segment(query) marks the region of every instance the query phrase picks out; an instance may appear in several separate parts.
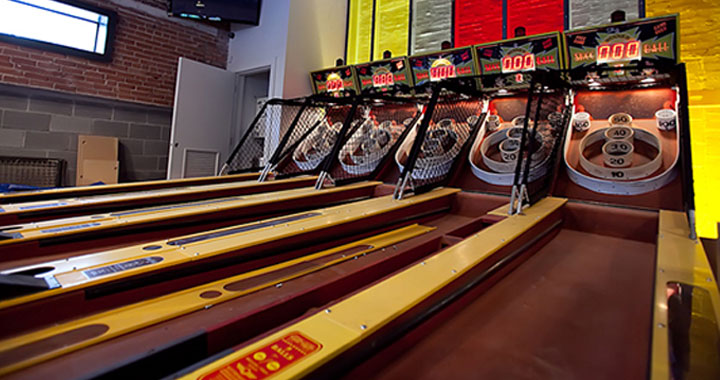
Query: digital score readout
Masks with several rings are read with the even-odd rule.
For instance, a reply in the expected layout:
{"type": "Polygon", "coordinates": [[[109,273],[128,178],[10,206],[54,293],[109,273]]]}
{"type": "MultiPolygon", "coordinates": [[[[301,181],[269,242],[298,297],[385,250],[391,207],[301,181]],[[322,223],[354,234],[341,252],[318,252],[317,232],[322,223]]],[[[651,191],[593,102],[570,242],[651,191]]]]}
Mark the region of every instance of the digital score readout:
{"type": "MultiPolygon", "coordinates": [[[[673,65],[677,63],[677,15],[646,19],[642,19],[620,24],[615,24],[566,32],[565,37],[566,52],[569,59],[570,69],[584,68],[586,70],[597,67],[602,68],[631,66],[640,62],[650,66],[673,65]]],[[[605,70],[600,73],[601,76],[627,75],[624,71],[617,71],[605,70]]],[[[581,76],[586,75],[578,71],[576,75],[581,76]]]]}
{"type": "Polygon", "coordinates": [[[343,79],[338,76],[340,75],[334,74],[330,74],[327,81],[326,82],[326,88],[328,92],[335,92],[342,91],[344,88],[344,83],[343,79]]]}
{"type": "Polygon", "coordinates": [[[311,73],[311,78],[314,94],[328,94],[335,97],[348,96],[358,94],[358,90],[354,68],[350,66],[344,66],[317,71],[311,73]]]}
{"type": "Polygon", "coordinates": [[[390,59],[377,61],[356,65],[355,69],[358,76],[360,86],[362,91],[374,93],[393,91],[399,91],[401,92],[410,91],[413,86],[409,66],[405,57],[398,57],[390,59]]]}
{"type": "Polygon", "coordinates": [[[445,59],[438,59],[432,63],[429,73],[430,77],[430,81],[434,82],[450,78],[456,78],[456,68],[449,60],[445,59]]]}
{"type": "Polygon", "coordinates": [[[548,33],[477,45],[474,47],[478,63],[478,68],[481,73],[482,87],[484,91],[494,91],[501,88],[519,88],[529,85],[535,72],[542,71],[554,71],[563,69],[563,60],[561,54],[561,35],[557,32],[548,33]]]}
{"type": "Polygon", "coordinates": [[[416,86],[422,86],[432,82],[436,82],[451,78],[461,78],[474,76],[476,72],[476,64],[473,49],[469,47],[455,49],[423,54],[409,57],[409,63],[412,71],[414,82],[416,86]]]}
{"type": "Polygon", "coordinates": [[[632,61],[641,59],[641,42],[637,40],[632,40],[630,41],[611,43],[598,44],[596,54],[597,60],[597,64],[621,62],[632,61]]]}
{"type": "Polygon", "coordinates": [[[521,72],[531,71],[535,71],[536,66],[535,65],[536,58],[534,54],[530,53],[521,55],[509,56],[503,57],[501,61],[502,72],[503,74],[521,72]]]}
{"type": "Polygon", "coordinates": [[[374,74],[372,77],[372,82],[374,87],[381,87],[390,86],[394,85],[394,77],[393,73],[389,72],[385,73],[374,74]]]}

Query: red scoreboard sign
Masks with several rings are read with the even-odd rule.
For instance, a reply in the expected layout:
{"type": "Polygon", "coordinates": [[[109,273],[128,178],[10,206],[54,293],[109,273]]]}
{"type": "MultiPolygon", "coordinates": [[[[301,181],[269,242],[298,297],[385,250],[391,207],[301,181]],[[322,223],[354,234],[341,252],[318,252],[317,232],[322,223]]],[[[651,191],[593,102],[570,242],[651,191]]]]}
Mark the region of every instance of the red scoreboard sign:
{"type": "Polygon", "coordinates": [[[359,93],[356,74],[354,67],[350,66],[342,66],[313,72],[310,74],[314,94],[326,94],[339,97],[346,96],[355,95],[359,93]]]}
{"type": "Polygon", "coordinates": [[[483,88],[491,90],[500,87],[515,87],[528,84],[532,72],[539,70],[560,70],[564,68],[564,62],[562,52],[562,41],[561,34],[557,32],[517,38],[478,45],[474,47],[479,69],[482,75],[483,88]]]}
{"type": "Polygon", "coordinates": [[[624,23],[620,23],[581,29],[565,32],[566,45],[571,69],[582,68],[591,69],[595,67],[621,67],[628,64],[643,62],[652,65],[673,64],[677,63],[677,16],[673,15],[662,17],[645,19],[624,23]]]}
{"type": "Polygon", "coordinates": [[[412,78],[406,57],[395,58],[377,61],[356,65],[355,68],[359,81],[361,90],[365,92],[406,91],[409,91],[413,86],[412,78]]]}

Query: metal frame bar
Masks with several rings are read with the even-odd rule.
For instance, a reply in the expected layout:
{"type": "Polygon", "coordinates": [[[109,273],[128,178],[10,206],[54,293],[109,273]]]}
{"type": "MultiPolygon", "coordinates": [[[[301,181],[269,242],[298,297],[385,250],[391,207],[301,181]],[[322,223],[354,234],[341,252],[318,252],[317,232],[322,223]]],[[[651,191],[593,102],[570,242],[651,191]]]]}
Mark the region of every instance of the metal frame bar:
{"type": "Polygon", "coordinates": [[[413,10],[414,0],[408,0],[408,13],[409,11],[408,18],[408,33],[407,54],[408,56],[412,54],[412,47],[413,41],[412,36],[413,14],[413,10]]]}
{"type": "Polygon", "coordinates": [[[504,40],[508,38],[507,34],[507,30],[508,22],[507,23],[508,15],[508,4],[507,0],[503,0],[502,3],[502,38],[504,40]]]}
{"type": "Polygon", "coordinates": [[[331,151],[323,160],[320,165],[321,171],[315,185],[315,189],[319,189],[323,188],[324,181],[328,177],[333,164],[341,148],[344,144],[349,131],[352,126],[351,124],[359,105],[363,98],[360,96],[353,97],[353,102],[351,108],[344,121],[342,129],[338,133],[338,137],[331,151]]]}
{"type": "Polygon", "coordinates": [[[638,15],[641,19],[646,17],[646,7],[645,0],[638,0],[638,15]]]}
{"type": "Polygon", "coordinates": [[[438,101],[439,95],[442,89],[441,84],[431,86],[433,87],[432,94],[429,102],[424,111],[425,116],[420,125],[416,134],[415,140],[412,146],[402,173],[399,178],[393,196],[396,199],[402,199],[404,194],[404,190],[408,183],[411,177],[412,171],[414,168],[427,132],[432,114],[438,101]]]}
{"type": "Polygon", "coordinates": [[[376,12],[377,0],[373,0],[373,9],[372,14],[371,29],[370,50],[370,54],[368,59],[368,63],[369,62],[374,60],[374,52],[375,32],[376,12]]]}
{"type": "Polygon", "coordinates": [[[527,98],[525,114],[525,118],[523,126],[523,133],[521,134],[520,149],[517,160],[511,193],[510,204],[508,212],[511,215],[519,212],[522,208],[522,203],[525,193],[524,195],[521,191],[526,188],[521,184],[521,173],[522,163],[525,161],[523,156],[525,152],[524,147],[527,140],[527,130],[529,121],[529,117],[532,107],[532,101],[536,83],[536,76],[532,76],[527,98]],[[517,201],[518,206],[515,205],[517,201]]]}
{"type": "Polygon", "coordinates": [[[345,33],[344,50],[343,57],[343,61],[346,65],[347,63],[348,51],[348,41],[350,29],[350,22],[351,4],[352,0],[347,0],[346,3],[346,14],[345,33]]]}
{"type": "Polygon", "coordinates": [[[456,15],[456,0],[451,0],[451,31],[450,36],[451,40],[450,41],[453,48],[455,47],[455,32],[456,23],[455,19],[456,15]]]}
{"type": "Polygon", "coordinates": [[[534,204],[536,202],[542,197],[553,193],[557,178],[561,169],[560,166],[565,162],[562,158],[558,159],[559,155],[562,154],[562,150],[565,144],[565,139],[567,135],[567,129],[569,125],[572,113],[572,90],[568,90],[568,92],[564,98],[564,108],[562,123],[559,131],[557,131],[556,141],[551,153],[552,165],[552,170],[553,174],[547,177],[545,185],[536,192],[530,195],[530,204],[534,204]]]}
{"type": "Polygon", "coordinates": [[[677,65],[678,76],[677,80],[679,89],[679,105],[677,110],[678,114],[679,122],[678,128],[680,132],[680,138],[682,181],[682,189],[684,208],[688,219],[691,239],[697,239],[695,216],[695,207],[694,196],[692,159],[688,102],[687,79],[686,68],[684,62],[677,65]]]}
{"type": "Polygon", "coordinates": [[[276,148],[273,154],[266,165],[261,175],[258,179],[258,182],[264,182],[269,172],[272,168],[278,164],[282,155],[282,152],[297,124],[301,116],[304,111],[311,103],[311,98],[306,98],[303,104],[291,123],[288,127],[288,130],[283,137],[276,148]]]}

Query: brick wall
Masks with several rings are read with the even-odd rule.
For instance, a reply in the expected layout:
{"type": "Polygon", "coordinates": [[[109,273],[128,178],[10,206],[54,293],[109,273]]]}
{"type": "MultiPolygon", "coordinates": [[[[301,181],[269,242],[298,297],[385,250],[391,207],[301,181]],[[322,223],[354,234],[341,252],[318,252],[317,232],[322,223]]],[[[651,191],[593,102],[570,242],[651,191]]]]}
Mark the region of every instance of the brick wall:
{"type": "Polygon", "coordinates": [[[226,67],[228,49],[227,24],[218,28],[185,20],[167,18],[165,0],[84,0],[91,4],[115,10],[118,14],[113,61],[105,63],[0,42],[0,155],[9,156],[57,158],[67,160],[67,172],[64,179],[64,185],[75,185],[77,134],[83,134],[119,137],[120,182],[165,178],[174,90],[178,57],[182,56],[220,67],[226,67]]]}
{"type": "Polygon", "coordinates": [[[178,57],[182,56],[216,66],[226,68],[228,48],[228,34],[226,30],[201,24],[194,26],[190,21],[169,19],[164,11],[160,1],[145,0],[140,3],[133,0],[116,0],[110,1],[84,0],[88,3],[118,11],[118,21],[114,43],[114,53],[112,62],[106,63],[28,48],[6,43],[0,43],[0,82],[141,103],[168,106],[172,105],[178,57]]]}

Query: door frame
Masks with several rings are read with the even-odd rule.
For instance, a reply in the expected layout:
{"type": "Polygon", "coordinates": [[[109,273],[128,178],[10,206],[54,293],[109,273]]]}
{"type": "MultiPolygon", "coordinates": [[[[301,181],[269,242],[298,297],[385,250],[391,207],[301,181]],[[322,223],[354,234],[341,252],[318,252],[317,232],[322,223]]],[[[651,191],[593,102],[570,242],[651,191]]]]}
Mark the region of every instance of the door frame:
{"type": "Polygon", "coordinates": [[[240,124],[243,117],[241,103],[243,101],[245,86],[245,78],[248,76],[265,72],[268,72],[268,100],[277,97],[274,93],[275,77],[274,73],[278,71],[273,69],[276,65],[274,63],[270,63],[234,72],[235,76],[235,94],[233,114],[232,125],[229,138],[230,146],[229,148],[231,152],[242,137],[241,132],[242,127],[240,124]]]}
{"type": "MultiPolygon", "coordinates": [[[[177,140],[177,124],[178,118],[177,114],[179,107],[180,99],[179,95],[180,87],[180,80],[183,72],[182,67],[185,61],[192,62],[196,64],[208,65],[202,62],[193,60],[186,57],[178,57],[178,67],[176,77],[176,87],[174,91],[173,110],[170,138],[170,147],[168,157],[168,162],[166,172],[166,179],[172,179],[173,165],[179,165],[180,174],[179,178],[183,178],[186,167],[186,146],[180,147],[176,146],[177,140]],[[182,156],[177,160],[181,162],[174,162],[174,156],[178,149],[181,149],[182,156]]],[[[233,119],[235,111],[235,105],[233,104],[232,116],[230,114],[230,124],[228,127],[229,133],[232,133],[233,127],[233,119]]],[[[237,96],[237,81],[233,85],[233,101],[237,96]]],[[[234,73],[222,68],[216,67],[214,68],[226,72],[230,75],[233,75],[233,78],[237,78],[234,73]]],[[[219,159],[216,158],[216,164],[215,173],[218,173],[219,159]]],[[[206,149],[201,148],[191,148],[202,151],[206,149]]],[[[230,148],[228,148],[228,153],[230,152],[230,148]]]]}

